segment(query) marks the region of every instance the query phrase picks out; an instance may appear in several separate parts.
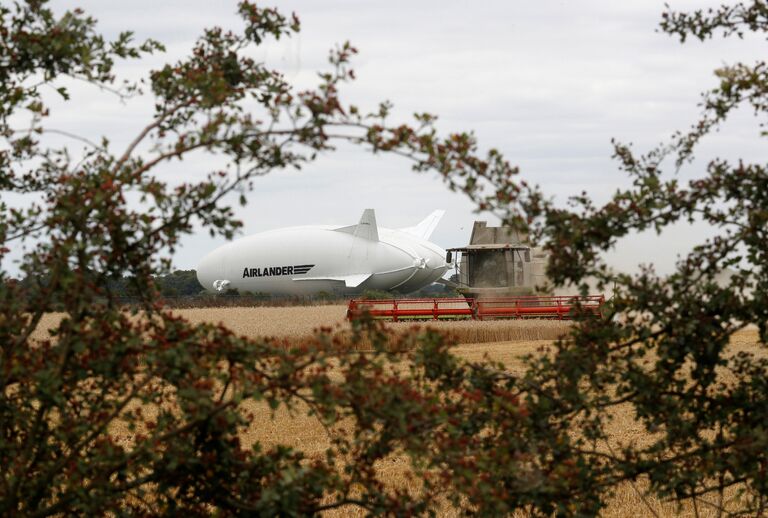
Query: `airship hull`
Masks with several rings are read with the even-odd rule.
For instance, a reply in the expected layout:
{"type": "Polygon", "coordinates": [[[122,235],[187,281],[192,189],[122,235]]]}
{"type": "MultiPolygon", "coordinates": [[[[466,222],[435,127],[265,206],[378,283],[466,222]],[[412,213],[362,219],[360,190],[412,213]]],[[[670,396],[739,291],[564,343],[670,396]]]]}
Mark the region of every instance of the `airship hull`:
{"type": "Polygon", "coordinates": [[[368,208],[357,225],[346,227],[316,226],[292,227],[260,233],[240,239],[216,249],[205,257],[198,267],[198,279],[203,287],[211,291],[236,290],[240,292],[261,293],[279,295],[309,295],[321,292],[340,294],[352,294],[367,290],[396,290],[403,293],[414,291],[440,279],[448,269],[445,251],[422,236],[431,233],[443,211],[437,211],[419,225],[410,229],[392,230],[376,227],[374,212],[368,208]]]}

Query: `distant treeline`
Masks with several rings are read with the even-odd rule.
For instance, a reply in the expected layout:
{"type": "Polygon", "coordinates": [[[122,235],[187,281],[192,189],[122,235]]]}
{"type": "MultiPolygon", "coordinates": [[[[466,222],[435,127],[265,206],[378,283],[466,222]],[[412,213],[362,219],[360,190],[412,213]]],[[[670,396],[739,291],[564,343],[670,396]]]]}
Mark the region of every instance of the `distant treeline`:
{"type": "MultiPolygon", "coordinates": [[[[197,280],[195,270],[178,270],[172,273],[153,276],[155,285],[162,296],[170,299],[198,297],[206,292],[197,280]]],[[[103,280],[96,281],[94,275],[94,283],[98,283],[103,289],[106,298],[108,293],[112,298],[122,302],[130,302],[139,298],[137,291],[135,279],[129,276],[109,279],[103,287],[103,280]]],[[[19,279],[9,279],[4,282],[20,285],[23,293],[31,294],[45,288],[49,283],[48,275],[32,275],[19,279]]]]}
{"type": "MultiPolygon", "coordinates": [[[[171,273],[154,276],[154,283],[167,305],[174,307],[216,307],[239,306],[283,306],[345,303],[351,296],[324,292],[309,295],[295,296],[273,295],[266,293],[240,293],[235,290],[219,293],[207,292],[198,281],[195,270],[177,270],[171,273]]],[[[362,298],[377,299],[410,297],[415,298],[450,297],[460,296],[456,291],[442,284],[432,284],[414,292],[408,293],[368,290],[357,296],[362,298]]],[[[124,304],[132,304],[140,299],[134,288],[135,284],[130,276],[108,280],[107,287],[113,298],[124,304]]],[[[32,291],[46,284],[46,278],[42,276],[38,278],[27,278],[20,280],[12,280],[32,291]]]]}

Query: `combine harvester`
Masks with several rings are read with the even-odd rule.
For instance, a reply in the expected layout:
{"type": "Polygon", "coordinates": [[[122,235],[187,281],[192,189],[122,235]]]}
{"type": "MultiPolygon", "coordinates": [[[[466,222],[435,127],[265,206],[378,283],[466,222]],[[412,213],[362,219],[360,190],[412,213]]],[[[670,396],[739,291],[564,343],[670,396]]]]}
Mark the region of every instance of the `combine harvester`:
{"type": "Polygon", "coordinates": [[[532,245],[524,232],[509,226],[489,227],[485,221],[475,221],[469,245],[447,249],[445,263],[453,265],[457,270],[452,282],[442,278],[437,281],[450,286],[464,296],[457,298],[400,299],[378,300],[351,299],[346,316],[351,319],[357,318],[366,312],[373,318],[395,321],[414,319],[449,320],[466,319],[478,320],[534,318],[563,320],[585,315],[602,316],[605,295],[579,296],[570,295],[564,296],[536,295],[537,287],[547,285],[546,268],[548,257],[544,249],[532,245]]]}
{"type": "Polygon", "coordinates": [[[462,319],[481,320],[533,318],[566,320],[581,315],[602,316],[602,308],[606,298],[602,295],[584,296],[528,296],[485,298],[462,298],[404,299],[370,300],[356,299],[350,300],[346,317],[351,320],[358,318],[367,313],[373,318],[394,321],[427,319],[436,320],[457,320],[462,319]]]}

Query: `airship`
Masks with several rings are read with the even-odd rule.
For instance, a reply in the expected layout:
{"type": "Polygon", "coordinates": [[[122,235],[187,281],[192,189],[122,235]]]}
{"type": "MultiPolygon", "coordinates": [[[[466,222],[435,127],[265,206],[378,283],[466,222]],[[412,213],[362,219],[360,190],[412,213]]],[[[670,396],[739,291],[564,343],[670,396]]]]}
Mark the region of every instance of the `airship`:
{"type": "Polygon", "coordinates": [[[395,290],[402,293],[412,292],[439,280],[452,265],[446,251],[428,240],[445,212],[441,210],[434,211],[416,226],[398,229],[378,228],[374,209],[365,209],[357,224],[343,227],[323,225],[290,227],[263,232],[239,239],[215,249],[202,259],[197,269],[197,279],[207,291],[220,292],[234,289],[241,293],[247,292],[280,295],[308,295],[323,292],[338,294],[351,294],[369,290],[395,290]]]}

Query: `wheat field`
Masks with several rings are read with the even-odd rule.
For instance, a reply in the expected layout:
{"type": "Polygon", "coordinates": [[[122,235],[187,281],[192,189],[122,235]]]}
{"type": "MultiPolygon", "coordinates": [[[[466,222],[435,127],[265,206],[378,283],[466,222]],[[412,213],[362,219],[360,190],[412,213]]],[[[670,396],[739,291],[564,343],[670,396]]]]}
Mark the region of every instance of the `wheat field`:
{"type": "MultiPolygon", "coordinates": [[[[509,320],[505,321],[432,321],[419,324],[448,332],[457,342],[452,351],[462,359],[473,362],[489,361],[500,362],[509,372],[521,374],[525,371],[523,356],[543,354],[554,339],[569,330],[568,322],[545,320],[509,320]]],[[[333,327],[338,334],[348,332],[349,326],[345,319],[346,306],[318,306],[314,307],[266,307],[194,309],[180,309],[173,312],[194,323],[221,322],[238,334],[252,338],[275,337],[299,341],[321,327],[333,327]]],[[[290,413],[281,407],[274,412],[264,403],[244,402],[244,409],[256,414],[255,425],[240,436],[244,447],[260,442],[264,448],[282,443],[301,450],[310,457],[323,455],[329,444],[327,432],[323,425],[303,409],[290,413]]],[[[680,507],[674,502],[664,502],[652,497],[643,496],[642,482],[620,484],[602,515],[610,518],[664,516],[716,516],[716,510],[700,506],[696,510],[689,503],[680,507]]],[[[648,441],[649,437],[634,415],[630,405],[616,409],[609,427],[610,447],[618,448],[626,444],[648,441]]],[[[417,483],[408,477],[410,466],[407,458],[394,456],[377,464],[376,468],[381,481],[391,487],[406,487],[411,491],[418,491],[417,483]]],[[[768,356],[765,346],[759,343],[756,328],[737,332],[732,338],[728,353],[747,352],[762,356],[768,356]]],[[[46,330],[56,325],[62,315],[51,314],[45,316],[32,338],[48,338],[46,330]]],[[[410,329],[414,323],[402,322],[385,324],[396,333],[410,329]]],[[[362,512],[354,509],[332,512],[326,516],[363,516],[362,512]]],[[[114,429],[114,433],[128,442],[132,439],[127,431],[114,429]]],[[[440,515],[453,515],[450,509],[442,509],[440,515]]]]}
{"type": "MultiPolygon", "coordinates": [[[[342,342],[349,340],[350,325],[346,318],[347,305],[325,305],[323,306],[207,308],[177,309],[172,312],[192,323],[221,323],[239,335],[254,339],[270,337],[287,339],[287,343],[297,343],[313,334],[321,327],[330,328],[343,338],[342,342]]],[[[425,326],[445,332],[458,343],[480,343],[527,340],[553,340],[567,332],[570,326],[568,321],[530,319],[523,320],[473,321],[469,320],[447,321],[389,322],[384,325],[396,334],[405,332],[415,325],[425,326]]],[[[51,313],[44,316],[31,338],[37,340],[49,338],[47,330],[56,326],[62,317],[61,313],[51,313]]]]}
{"type": "MultiPolygon", "coordinates": [[[[458,357],[473,362],[488,361],[501,362],[509,372],[521,374],[525,371],[523,356],[541,354],[554,339],[568,331],[569,322],[551,320],[508,320],[504,321],[426,321],[419,324],[444,331],[458,342],[453,351],[458,357]]],[[[320,306],[299,308],[248,308],[179,310],[178,313],[193,322],[222,322],[238,333],[250,337],[268,336],[301,338],[310,334],[319,326],[331,326],[343,332],[347,325],[345,321],[346,306],[320,306]]],[[[288,444],[302,450],[309,456],[320,456],[329,446],[327,432],[317,420],[300,412],[291,414],[281,408],[274,414],[265,404],[251,403],[247,408],[263,418],[257,419],[258,425],[242,436],[244,446],[259,441],[265,446],[288,444]]],[[[621,518],[689,516],[713,517],[718,515],[717,511],[700,504],[696,509],[689,503],[679,506],[674,502],[666,502],[643,494],[643,482],[620,484],[602,515],[611,518],[621,518]]],[[[650,439],[641,424],[637,422],[629,404],[616,409],[608,429],[611,439],[610,447],[617,449],[631,443],[640,444],[650,439]]],[[[377,469],[381,480],[392,487],[406,487],[411,491],[419,490],[407,475],[410,466],[406,457],[392,457],[378,464],[377,469]]],[[[734,334],[729,353],[734,354],[743,351],[766,356],[768,351],[759,344],[756,329],[750,329],[734,334]]],[[[414,322],[386,323],[388,328],[398,332],[410,329],[414,322]]],[[[361,511],[349,509],[329,514],[329,516],[363,516],[361,511]]],[[[441,515],[452,515],[450,509],[443,509],[441,515]]]]}
{"type": "MultiPolygon", "coordinates": [[[[314,418],[298,412],[291,414],[281,408],[273,415],[267,404],[251,403],[246,408],[262,418],[259,423],[240,438],[246,446],[258,441],[265,446],[287,444],[306,452],[308,456],[321,456],[330,445],[325,428],[314,418]]],[[[719,517],[718,511],[701,503],[695,509],[689,502],[679,506],[676,502],[664,501],[644,494],[644,483],[640,481],[633,483],[624,483],[618,486],[602,515],[609,518],[669,517],[677,516],[690,517],[719,517]]],[[[502,363],[508,371],[521,375],[525,372],[524,356],[542,354],[552,340],[520,340],[459,344],[452,351],[462,359],[473,362],[490,361],[502,363]]],[[[610,437],[610,445],[604,445],[618,451],[623,445],[646,443],[650,437],[635,417],[630,404],[615,408],[607,430],[610,437]]],[[[391,487],[405,487],[414,492],[418,491],[416,483],[407,476],[410,467],[407,458],[394,456],[376,465],[380,480],[391,487]]],[[[750,352],[764,357],[768,355],[766,348],[759,343],[756,329],[750,329],[734,334],[728,353],[750,352]]],[[[352,509],[330,513],[326,516],[363,516],[364,512],[352,509]]],[[[456,515],[449,509],[441,509],[440,516],[451,516],[456,515]]],[[[735,490],[725,495],[735,499],[735,490]]],[[[739,505],[736,501],[730,503],[731,507],[739,505]]]]}
{"type": "MultiPolygon", "coordinates": [[[[337,332],[345,333],[350,327],[346,319],[347,305],[328,305],[326,306],[286,307],[202,308],[177,310],[173,312],[194,323],[210,322],[215,323],[221,322],[236,333],[250,338],[271,337],[299,339],[310,336],[320,327],[331,327],[337,332]]],[[[425,326],[445,332],[458,343],[480,343],[529,340],[553,340],[568,331],[571,324],[567,321],[530,319],[532,320],[507,320],[485,321],[458,320],[386,322],[385,326],[396,334],[409,330],[415,325],[425,326]]]]}

